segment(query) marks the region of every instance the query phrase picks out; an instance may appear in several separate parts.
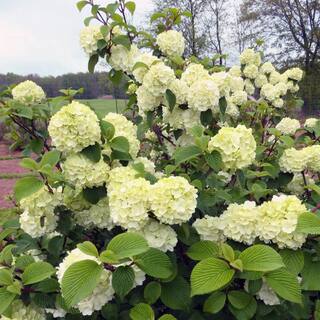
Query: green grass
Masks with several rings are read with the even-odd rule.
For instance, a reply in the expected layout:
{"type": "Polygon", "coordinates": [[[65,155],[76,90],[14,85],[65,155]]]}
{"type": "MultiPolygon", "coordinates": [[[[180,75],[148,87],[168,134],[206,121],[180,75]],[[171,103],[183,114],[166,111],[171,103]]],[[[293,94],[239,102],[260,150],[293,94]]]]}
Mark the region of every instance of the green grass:
{"type": "Polygon", "coordinates": [[[126,100],[118,100],[112,99],[114,100],[102,99],[92,99],[88,100],[77,100],[80,102],[88,105],[94,109],[98,115],[100,117],[104,117],[107,113],[111,112],[120,113],[125,109],[127,102],[126,100]]]}

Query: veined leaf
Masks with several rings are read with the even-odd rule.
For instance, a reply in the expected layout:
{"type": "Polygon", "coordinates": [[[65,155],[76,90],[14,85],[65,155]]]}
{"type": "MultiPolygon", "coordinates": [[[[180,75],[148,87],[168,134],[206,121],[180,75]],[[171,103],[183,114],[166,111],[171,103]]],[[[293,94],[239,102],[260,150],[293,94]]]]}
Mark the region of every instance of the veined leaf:
{"type": "Polygon", "coordinates": [[[159,298],[161,294],[161,286],[159,282],[153,281],[154,282],[150,282],[145,286],[144,291],[144,299],[150,304],[152,304],[156,302],[159,298]]]}
{"type": "Polygon", "coordinates": [[[315,235],[319,235],[320,233],[320,219],[316,214],[310,213],[307,212],[300,215],[298,219],[298,222],[296,230],[298,232],[315,235]]]}
{"type": "Polygon", "coordinates": [[[16,296],[17,295],[6,290],[6,288],[2,287],[4,288],[0,288],[0,314],[3,314],[13,301],[15,298],[16,296]]]}
{"type": "Polygon", "coordinates": [[[177,148],[174,153],[173,158],[175,159],[175,163],[178,164],[188,161],[192,159],[193,159],[201,154],[202,154],[202,150],[199,147],[190,145],[192,146],[190,146],[177,148]]]}
{"type": "Polygon", "coordinates": [[[133,287],[135,276],[133,269],[129,266],[120,266],[113,272],[112,277],[112,285],[117,295],[118,294],[121,300],[122,299],[126,296],[126,295],[133,287]]]}
{"type": "Polygon", "coordinates": [[[85,241],[85,242],[78,244],[77,247],[79,249],[84,253],[88,255],[89,255],[93,256],[98,257],[99,255],[98,251],[95,245],[89,241],[85,241]]]}
{"type": "Polygon", "coordinates": [[[50,264],[46,262],[40,261],[31,264],[27,266],[22,275],[22,281],[24,285],[27,285],[36,283],[48,278],[55,273],[55,268],[50,264]]]}
{"type": "Polygon", "coordinates": [[[154,320],[155,318],[153,310],[148,304],[142,303],[140,303],[136,305],[130,310],[130,318],[133,320],[154,320]]]}
{"type": "Polygon", "coordinates": [[[191,276],[191,282],[192,296],[197,295],[209,293],[213,291],[217,290],[221,288],[230,282],[234,276],[235,270],[231,269],[227,263],[219,259],[215,258],[208,258],[198,263],[192,271],[191,276]]]}
{"type": "Polygon", "coordinates": [[[245,250],[239,255],[239,259],[243,262],[243,269],[246,271],[258,271],[265,272],[275,270],[280,268],[284,266],[284,264],[281,257],[275,250],[270,247],[266,245],[255,245],[250,247],[245,250]]]}
{"type": "Polygon", "coordinates": [[[65,272],[63,276],[61,285],[62,295],[68,307],[72,307],[73,306],[90,295],[96,287],[99,281],[102,271],[102,266],[98,264],[92,260],[82,260],[71,265],[65,272]]]}
{"type": "Polygon", "coordinates": [[[24,198],[29,196],[34,193],[40,190],[44,185],[44,183],[35,177],[31,176],[32,177],[25,177],[17,181],[14,187],[14,192],[16,200],[19,201],[24,198]]]}
{"type": "Polygon", "coordinates": [[[200,241],[190,246],[186,254],[193,260],[198,261],[200,261],[208,258],[215,257],[219,254],[219,249],[218,245],[211,241],[200,241]]]}
{"type": "Polygon", "coordinates": [[[223,292],[214,292],[208,297],[203,306],[203,311],[209,313],[214,314],[219,312],[224,307],[226,300],[226,294],[223,292]]]}

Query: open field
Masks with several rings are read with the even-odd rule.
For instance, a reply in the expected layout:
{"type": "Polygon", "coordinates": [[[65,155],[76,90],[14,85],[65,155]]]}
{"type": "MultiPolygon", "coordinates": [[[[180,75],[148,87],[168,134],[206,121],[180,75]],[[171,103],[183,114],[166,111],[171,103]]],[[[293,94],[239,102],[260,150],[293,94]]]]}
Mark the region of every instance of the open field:
{"type": "Polygon", "coordinates": [[[78,101],[88,105],[94,109],[100,117],[104,117],[107,113],[112,112],[120,113],[121,112],[125,109],[127,102],[127,100],[113,99],[114,100],[102,99],[93,99],[89,100],[78,100],[78,101]]]}

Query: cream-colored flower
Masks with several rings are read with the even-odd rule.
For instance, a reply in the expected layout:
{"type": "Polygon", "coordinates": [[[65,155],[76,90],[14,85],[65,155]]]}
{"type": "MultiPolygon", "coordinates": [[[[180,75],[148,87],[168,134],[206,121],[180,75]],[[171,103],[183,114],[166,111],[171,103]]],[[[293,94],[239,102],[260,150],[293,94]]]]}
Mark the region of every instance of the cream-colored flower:
{"type": "Polygon", "coordinates": [[[303,76],[303,71],[299,68],[292,68],[290,69],[285,72],[289,80],[290,79],[296,81],[301,81],[301,80],[303,76]]]}
{"type": "Polygon", "coordinates": [[[318,118],[309,118],[305,120],[304,126],[307,127],[311,128],[315,128],[319,120],[318,118]]]}
{"type": "Polygon", "coordinates": [[[80,44],[84,51],[89,55],[91,55],[96,52],[98,48],[97,44],[99,40],[103,39],[103,36],[100,30],[100,26],[96,25],[90,25],[83,28],[80,33],[80,44]]]}
{"type": "Polygon", "coordinates": [[[44,310],[43,310],[32,303],[28,305],[26,305],[20,300],[14,300],[12,304],[12,314],[10,318],[3,315],[1,316],[1,320],[11,320],[9,319],[16,320],[45,320],[46,316],[44,310]]]}
{"type": "Polygon", "coordinates": [[[207,240],[217,242],[224,242],[226,239],[223,233],[223,229],[221,221],[219,217],[215,217],[209,216],[208,215],[201,219],[197,219],[193,224],[193,226],[196,230],[200,236],[201,240],[207,240]]]}
{"type": "Polygon", "coordinates": [[[180,32],[173,30],[169,30],[161,33],[157,36],[156,42],[162,52],[166,55],[170,57],[178,56],[182,56],[183,53],[185,49],[185,40],[181,32],[180,32]]]}
{"type": "Polygon", "coordinates": [[[285,117],[276,125],[276,129],[278,129],[282,134],[289,135],[294,135],[296,131],[300,128],[300,123],[298,120],[285,117]]]}
{"type": "Polygon", "coordinates": [[[12,93],[13,99],[21,103],[30,104],[32,104],[41,103],[46,97],[45,93],[42,88],[32,81],[28,80],[25,81],[20,83],[12,89],[12,93]]]}
{"type": "Polygon", "coordinates": [[[148,71],[151,66],[152,65],[161,60],[159,59],[150,53],[148,51],[134,57],[133,66],[133,67],[138,63],[143,63],[143,65],[141,65],[135,68],[132,72],[133,76],[134,76],[136,81],[137,81],[142,84],[145,75],[148,71]]]}
{"type": "Polygon", "coordinates": [[[152,185],[150,193],[150,200],[151,210],[160,222],[168,224],[180,224],[189,220],[194,212],[196,207],[197,191],[185,178],[172,176],[170,177],[160,179],[156,184],[152,185]]]}
{"type": "Polygon", "coordinates": [[[274,70],[275,72],[275,67],[273,66],[271,62],[265,62],[265,63],[261,65],[260,69],[260,73],[261,72],[265,74],[269,74],[273,72],[274,70]]]}
{"type": "Polygon", "coordinates": [[[48,128],[49,133],[52,140],[52,144],[60,151],[68,153],[76,153],[91,145],[101,141],[101,133],[98,118],[94,112],[87,106],[75,101],[61,108],[51,119],[48,128]]]}
{"type": "Polygon", "coordinates": [[[187,66],[186,70],[182,73],[181,80],[185,82],[189,87],[193,85],[196,82],[201,80],[210,79],[209,73],[208,72],[204,67],[203,65],[195,63],[191,63],[191,64],[187,66]]]}
{"type": "Polygon", "coordinates": [[[301,172],[306,169],[308,164],[309,158],[307,153],[305,149],[298,150],[294,148],[290,148],[285,150],[283,154],[279,160],[279,163],[280,167],[283,172],[289,172],[293,173],[297,172],[301,172]]]}
{"type": "Polygon", "coordinates": [[[140,52],[136,45],[131,45],[130,51],[125,47],[121,45],[115,45],[111,47],[111,54],[109,58],[108,62],[112,68],[116,70],[120,70],[131,73],[135,63],[136,59],[140,56],[140,52]]]}
{"type": "Polygon", "coordinates": [[[248,64],[250,65],[246,65],[243,71],[244,76],[250,79],[254,79],[258,76],[259,70],[257,66],[253,64],[248,64]]]}
{"type": "Polygon", "coordinates": [[[252,134],[252,129],[247,129],[244,125],[239,125],[235,128],[229,127],[224,127],[219,130],[218,134],[211,138],[208,147],[209,152],[216,150],[220,152],[224,165],[225,169],[233,170],[240,169],[247,167],[252,164],[255,158],[256,152],[256,143],[254,138],[252,134]]]}
{"type": "Polygon", "coordinates": [[[140,114],[143,116],[144,113],[155,110],[160,104],[162,100],[161,97],[158,97],[153,95],[147,90],[146,86],[143,85],[138,88],[136,92],[137,98],[137,106],[138,104],[140,114]]]}
{"type": "Polygon", "coordinates": [[[253,49],[246,49],[241,53],[240,58],[240,63],[243,65],[247,65],[252,64],[258,66],[261,64],[261,57],[260,53],[255,52],[253,49]]]}
{"type": "Polygon", "coordinates": [[[170,85],[169,88],[174,94],[176,98],[176,104],[180,105],[182,104],[186,104],[187,100],[188,93],[189,89],[186,83],[183,81],[179,79],[175,79],[170,85]]]}

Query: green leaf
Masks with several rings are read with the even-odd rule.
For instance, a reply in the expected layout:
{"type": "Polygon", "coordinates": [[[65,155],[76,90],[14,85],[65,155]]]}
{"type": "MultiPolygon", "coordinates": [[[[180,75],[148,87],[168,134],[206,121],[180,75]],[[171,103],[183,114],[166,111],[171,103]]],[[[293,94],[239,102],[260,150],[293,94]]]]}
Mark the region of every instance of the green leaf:
{"type": "Polygon", "coordinates": [[[304,266],[304,256],[302,251],[300,250],[294,250],[284,249],[279,252],[282,258],[284,263],[288,270],[297,275],[300,273],[304,266]]]}
{"type": "Polygon", "coordinates": [[[280,268],[284,266],[284,264],[281,257],[275,250],[270,247],[266,245],[255,245],[248,248],[241,253],[239,257],[243,264],[243,269],[247,271],[258,271],[265,272],[275,270],[280,268]]]}
{"type": "Polygon", "coordinates": [[[257,303],[256,301],[252,296],[250,302],[245,308],[241,309],[234,308],[233,305],[229,304],[229,309],[234,316],[237,320],[248,320],[253,319],[255,314],[257,310],[257,303]]]}
{"type": "Polygon", "coordinates": [[[62,295],[68,307],[72,307],[82,300],[88,297],[93,291],[96,287],[99,281],[102,271],[102,266],[91,260],[82,260],[71,265],[65,272],[63,276],[61,285],[62,295]]]}
{"type": "Polygon", "coordinates": [[[178,319],[173,316],[169,314],[165,314],[161,316],[158,320],[176,320],[178,319]]]}
{"type": "Polygon", "coordinates": [[[263,283],[262,279],[257,279],[259,280],[249,280],[248,285],[248,292],[251,294],[257,294],[258,290],[259,292],[261,288],[263,283]]]}
{"type": "Polygon", "coordinates": [[[96,247],[93,243],[89,241],[85,241],[85,242],[78,244],[77,247],[79,249],[84,253],[88,255],[89,255],[93,256],[98,257],[99,255],[98,251],[96,247]]]}
{"type": "Polygon", "coordinates": [[[206,154],[205,157],[206,161],[211,168],[217,172],[221,170],[223,166],[223,163],[221,155],[218,151],[215,150],[210,153],[211,154],[206,154]]]}
{"type": "Polygon", "coordinates": [[[231,304],[237,309],[244,309],[250,302],[252,298],[252,296],[246,292],[245,291],[241,291],[233,290],[228,293],[228,299],[231,304]]]}
{"type": "Polygon", "coordinates": [[[55,273],[55,268],[50,264],[46,262],[40,261],[31,264],[27,266],[22,275],[22,281],[24,285],[27,285],[39,282],[47,278],[48,278],[55,273]]]}
{"type": "Polygon", "coordinates": [[[119,295],[120,299],[122,300],[129,292],[133,287],[134,283],[135,276],[134,271],[131,266],[120,266],[113,272],[112,277],[112,285],[117,295],[119,295]]]}
{"type": "Polygon", "coordinates": [[[123,35],[119,35],[112,38],[112,39],[115,44],[125,46],[123,47],[127,48],[129,51],[131,47],[131,43],[129,38],[127,37],[129,36],[123,35]]]}
{"type": "Polygon", "coordinates": [[[227,260],[227,261],[232,262],[235,260],[235,253],[232,247],[229,245],[225,243],[222,243],[221,245],[221,249],[223,257],[227,260]]]}
{"type": "Polygon", "coordinates": [[[168,103],[170,111],[172,111],[176,104],[176,97],[174,93],[169,89],[167,89],[165,93],[165,97],[168,103]]]}
{"type": "Polygon", "coordinates": [[[140,303],[136,305],[131,309],[129,314],[131,319],[134,320],[153,320],[155,319],[153,310],[148,304],[142,303],[140,303]]]}
{"type": "Polygon", "coordinates": [[[16,200],[19,201],[24,198],[29,196],[34,193],[40,190],[44,185],[44,183],[36,178],[37,177],[30,176],[32,177],[25,177],[17,181],[14,187],[14,192],[16,200]]]}
{"type": "Polygon", "coordinates": [[[135,63],[132,70],[133,71],[139,68],[142,68],[149,69],[148,65],[142,62],[139,61],[135,63]]]}
{"type": "Polygon", "coordinates": [[[52,167],[56,165],[59,162],[61,154],[58,150],[53,150],[44,154],[40,162],[39,166],[42,167],[48,164],[52,167]]]}
{"type": "Polygon", "coordinates": [[[296,275],[293,274],[287,270],[283,268],[276,270],[269,273],[265,274],[265,279],[268,285],[281,297],[286,300],[296,303],[302,303],[301,289],[296,275]]]}
{"type": "Polygon", "coordinates": [[[149,305],[154,304],[159,298],[161,294],[161,286],[158,282],[154,281],[147,284],[144,289],[144,298],[149,305]]]}
{"type": "Polygon", "coordinates": [[[104,250],[100,255],[100,261],[104,263],[115,264],[119,263],[119,260],[117,256],[113,251],[109,250],[104,250]]]}
{"type": "Polygon", "coordinates": [[[166,16],[166,14],[165,13],[157,12],[153,14],[152,15],[150,19],[150,21],[151,23],[160,18],[165,18],[166,16]]]}
{"type": "Polygon", "coordinates": [[[226,294],[223,292],[214,292],[207,298],[205,302],[204,301],[203,310],[204,312],[213,314],[217,313],[222,310],[225,304],[226,300],[226,294]]]}
{"type": "Polygon", "coordinates": [[[102,120],[101,119],[100,124],[102,134],[108,141],[111,140],[114,136],[115,132],[115,128],[113,124],[109,122],[102,120]]]}
{"type": "Polygon", "coordinates": [[[123,75],[122,71],[113,69],[111,69],[109,73],[109,79],[111,80],[114,85],[119,85],[121,81],[123,75]]]}
{"type": "Polygon", "coordinates": [[[99,58],[99,55],[97,54],[93,54],[95,55],[90,56],[88,64],[88,70],[90,73],[94,73],[95,67],[98,62],[99,58]]]}
{"type": "Polygon", "coordinates": [[[26,169],[35,170],[35,171],[38,170],[38,163],[32,159],[30,158],[26,158],[22,159],[20,163],[18,164],[22,167],[26,169]]]}
{"type": "Polygon", "coordinates": [[[111,17],[116,23],[123,24],[124,22],[124,21],[121,15],[116,13],[114,13],[111,17]]]}
{"type": "Polygon", "coordinates": [[[112,160],[116,160],[131,161],[132,159],[131,155],[128,153],[122,152],[115,150],[113,150],[111,154],[111,158],[112,160]]]}
{"type": "Polygon", "coordinates": [[[33,288],[37,291],[45,293],[51,293],[56,292],[60,290],[60,286],[58,281],[55,279],[48,278],[50,279],[46,279],[34,285],[33,288]]]}
{"type": "Polygon", "coordinates": [[[87,188],[83,189],[82,194],[85,200],[92,204],[96,204],[103,198],[107,195],[106,188],[103,186],[99,187],[87,188]]]}
{"type": "Polygon", "coordinates": [[[192,296],[197,295],[209,293],[213,291],[217,290],[221,288],[230,282],[234,276],[235,270],[231,269],[227,263],[219,259],[215,258],[208,258],[198,263],[192,271],[191,276],[191,282],[192,296]]]}
{"type": "Polygon", "coordinates": [[[34,139],[30,142],[30,146],[31,150],[37,154],[40,154],[41,153],[44,146],[44,144],[43,140],[39,139],[34,139]]]}
{"type": "Polygon", "coordinates": [[[119,4],[117,3],[111,3],[106,6],[106,10],[110,15],[111,13],[111,15],[115,13],[118,8],[119,4]]]}
{"type": "Polygon", "coordinates": [[[320,218],[315,214],[306,212],[306,213],[301,214],[298,219],[298,223],[297,225],[296,232],[298,232],[315,235],[320,235],[320,218]]]}
{"type": "Polygon", "coordinates": [[[0,288],[0,314],[3,314],[11,304],[15,298],[16,296],[17,295],[6,290],[6,288],[0,288]]]}
{"type": "Polygon", "coordinates": [[[84,7],[88,4],[88,1],[80,1],[78,2],[77,3],[77,7],[79,11],[80,13],[84,7]]]}
{"type": "Polygon", "coordinates": [[[109,302],[102,307],[101,312],[102,315],[104,319],[109,320],[118,320],[119,310],[117,305],[109,302]]]}
{"type": "Polygon", "coordinates": [[[223,98],[220,98],[219,103],[219,108],[222,115],[226,115],[225,114],[227,107],[227,101],[225,97],[221,97],[223,98]]]}
{"type": "Polygon", "coordinates": [[[187,251],[187,256],[193,260],[198,261],[200,261],[208,258],[215,257],[219,254],[219,249],[218,245],[211,241],[199,241],[191,246],[187,251]]]}
{"type": "Polygon", "coordinates": [[[110,147],[114,150],[119,151],[125,153],[129,153],[129,148],[130,148],[128,139],[122,136],[116,136],[110,143],[110,147]]]}
{"type": "Polygon", "coordinates": [[[15,267],[22,270],[25,270],[26,267],[36,261],[34,259],[32,256],[28,255],[22,255],[24,256],[17,257],[15,263],[15,267]]]}
{"type": "Polygon", "coordinates": [[[301,273],[302,278],[302,282],[301,285],[303,290],[314,291],[320,291],[320,279],[319,275],[320,265],[320,261],[314,261],[312,260],[312,256],[308,254],[305,254],[304,263],[304,267],[301,273]]]}
{"type": "Polygon", "coordinates": [[[137,266],[143,271],[147,274],[151,276],[156,278],[165,279],[170,277],[173,271],[173,266],[171,261],[166,254],[159,250],[154,248],[150,248],[149,250],[135,257],[134,261],[137,266]]]}
{"type": "Polygon", "coordinates": [[[101,148],[99,144],[97,143],[93,145],[91,145],[82,150],[81,153],[82,154],[90,160],[96,163],[100,161],[101,157],[101,148]]]}
{"type": "Polygon", "coordinates": [[[119,260],[126,258],[135,256],[143,253],[148,251],[149,247],[147,242],[140,234],[130,232],[126,232],[118,235],[113,238],[108,244],[107,249],[114,253],[119,260]]]}
{"type": "Polygon", "coordinates": [[[3,268],[1,269],[0,270],[0,286],[7,286],[12,284],[13,282],[13,277],[12,272],[8,269],[3,268]]]}
{"type": "Polygon", "coordinates": [[[202,154],[202,150],[199,147],[190,145],[192,146],[182,147],[180,147],[176,149],[173,155],[174,160],[175,158],[175,163],[178,164],[191,160],[202,154]]]}
{"type": "Polygon", "coordinates": [[[135,2],[131,1],[129,1],[125,3],[125,7],[130,11],[131,15],[133,15],[135,11],[136,7],[136,6],[135,2]]]}
{"type": "Polygon", "coordinates": [[[182,277],[178,276],[173,281],[162,284],[161,289],[161,300],[164,305],[171,309],[176,310],[189,310],[191,302],[190,293],[190,286],[188,282],[182,277]]]}

